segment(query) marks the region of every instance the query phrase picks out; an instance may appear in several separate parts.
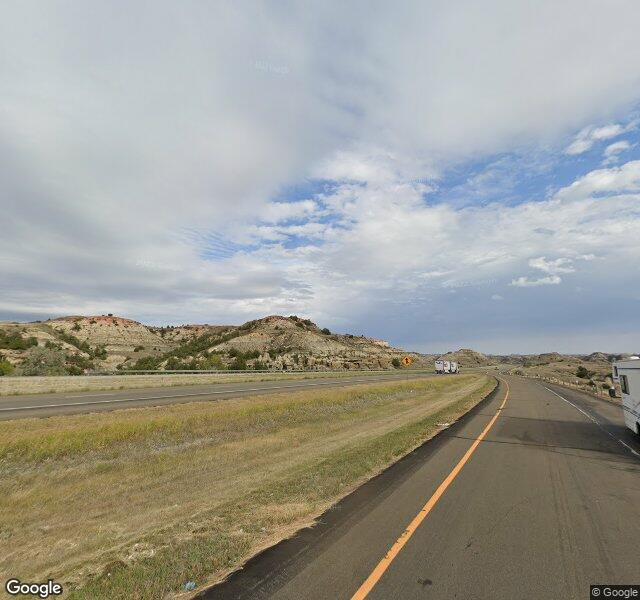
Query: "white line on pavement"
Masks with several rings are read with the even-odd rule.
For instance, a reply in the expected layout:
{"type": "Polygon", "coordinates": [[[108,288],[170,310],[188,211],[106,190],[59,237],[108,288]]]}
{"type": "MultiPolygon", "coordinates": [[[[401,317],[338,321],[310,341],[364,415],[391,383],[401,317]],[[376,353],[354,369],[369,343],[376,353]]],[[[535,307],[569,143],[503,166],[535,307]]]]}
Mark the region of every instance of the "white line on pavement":
{"type": "Polygon", "coordinates": [[[624,441],[616,437],[610,432],[601,425],[599,421],[587,412],[578,406],[562,396],[553,390],[545,386],[543,386],[546,390],[552,393],[576,409],[588,418],[593,422],[603,431],[613,439],[617,441],[634,455],[640,458],[640,454],[631,447],[624,441]]]}

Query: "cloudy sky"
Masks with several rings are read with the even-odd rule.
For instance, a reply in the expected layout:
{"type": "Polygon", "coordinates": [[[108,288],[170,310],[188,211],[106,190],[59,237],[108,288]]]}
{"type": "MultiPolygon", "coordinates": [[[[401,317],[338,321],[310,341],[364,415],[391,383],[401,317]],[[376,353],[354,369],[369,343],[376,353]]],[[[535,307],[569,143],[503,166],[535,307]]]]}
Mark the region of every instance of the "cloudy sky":
{"type": "Polygon", "coordinates": [[[273,313],[302,315],[334,330],[378,336],[410,349],[439,352],[467,345],[486,352],[593,351],[639,351],[640,342],[640,5],[636,0],[495,1],[343,2],[72,2],[8,0],[0,10],[0,319],[24,320],[69,314],[115,313],[149,323],[236,323],[273,313]]]}

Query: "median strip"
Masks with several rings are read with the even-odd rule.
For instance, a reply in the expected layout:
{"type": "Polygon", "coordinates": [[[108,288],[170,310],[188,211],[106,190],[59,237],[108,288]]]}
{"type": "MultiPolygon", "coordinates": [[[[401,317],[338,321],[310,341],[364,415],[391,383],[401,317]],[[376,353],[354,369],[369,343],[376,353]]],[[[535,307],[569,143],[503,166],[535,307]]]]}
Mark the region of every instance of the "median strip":
{"type": "Polygon", "coordinates": [[[4,422],[0,423],[0,486],[0,535],[11,540],[10,551],[0,558],[0,571],[15,573],[26,581],[52,577],[63,584],[73,598],[158,598],[177,593],[186,582],[195,581],[198,589],[213,584],[257,552],[309,524],[339,499],[443,428],[437,423],[451,422],[481,400],[494,386],[493,380],[483,375],[463,375],[453,378],[429,378],[363,384],[337,389],[320,388],[232,399],[221,403],[198,402],[133,410],[4,422]],[[56,553],[40,553],[39,548],[56,546],[56,553]]]}

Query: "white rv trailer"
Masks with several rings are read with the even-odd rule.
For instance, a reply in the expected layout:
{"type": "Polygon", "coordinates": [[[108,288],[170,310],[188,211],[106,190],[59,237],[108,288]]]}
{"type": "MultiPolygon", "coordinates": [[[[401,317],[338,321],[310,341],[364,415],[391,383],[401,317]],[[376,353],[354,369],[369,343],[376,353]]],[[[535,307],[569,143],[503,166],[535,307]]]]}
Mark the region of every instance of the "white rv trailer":
{"type": "Polygon", "coordinates": [[[640,359],[634,357],[634,359],[615,362],[613,366],[613,379],[620,383],[622,394],[622,401],[625,424],[637,434],[640,435],[640,359]]]}
{"type": "Polygon", "coordinates": [[[458,362],[454,361],[437,360],[435,363],[435,370],[436,374],[458,373],[459,369],[458,362]]]}

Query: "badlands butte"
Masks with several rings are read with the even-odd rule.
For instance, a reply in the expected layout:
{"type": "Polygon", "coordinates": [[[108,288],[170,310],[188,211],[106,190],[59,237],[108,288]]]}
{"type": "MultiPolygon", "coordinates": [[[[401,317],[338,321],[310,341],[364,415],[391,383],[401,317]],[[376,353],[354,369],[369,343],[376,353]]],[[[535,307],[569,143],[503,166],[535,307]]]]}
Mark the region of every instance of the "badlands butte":
{"type": "MultiPolygon", "coordinates": [[[[190,325],[159,327],[146,326],[136,321],[112,315],[96,316],[71,316],[39,322],[24,323],[0,322],[0,351],[12,372],[28,375],[80,374],[95,370],[213,370],[220,369],[243,370],[327,370],[390,369],[400,366],[400,359],[407,354],[404,350],[391,347],[386,341],[348,334],[335,334],[319,327],[310,320],[297,317],[270,316],[239,325],[190,325]]],[[[417,366],[427,367],[427,356],[409,352],[417,366]]]]}
{"type": "Polygon", "coordinates": [[[608,386],[612,361],[625,356],[597,352],[587,355],[562,355],[554,352],[534,355],[486,355],[467,348],[443,354],[422,354],[392,347],[388,342],[374,338],[349,334],[337,334],[320,327],[310,320],[296,316],[272,316],[250,321],[238,326],[201,324],[158,327],[145,325],[133,320],[109,314],[96,316],[72,316],[26,323],[0,321],[0,375],[80,375],[97,371],[170,370],[369,370],[402,368],[400,359],[407,354],[414,360],[411,368],[432,369],[435,358],[457,360],[462,368],[498,366],[519,374],[550,377],[601,387],[608,386]]]}

